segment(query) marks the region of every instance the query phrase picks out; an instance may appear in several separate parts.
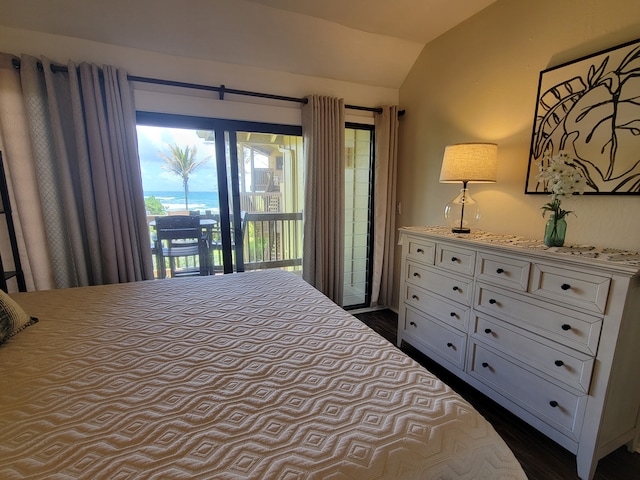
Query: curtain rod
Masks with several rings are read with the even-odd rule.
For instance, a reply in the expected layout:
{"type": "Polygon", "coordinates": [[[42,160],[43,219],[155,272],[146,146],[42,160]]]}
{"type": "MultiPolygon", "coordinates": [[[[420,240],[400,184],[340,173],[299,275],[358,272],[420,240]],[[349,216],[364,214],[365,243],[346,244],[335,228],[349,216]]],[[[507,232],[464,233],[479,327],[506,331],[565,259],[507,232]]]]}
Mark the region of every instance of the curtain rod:
{"type": "MultiPolygon", "coordinates": [[[[213,86],[183,82],[167,80],[131,75],[127,75],[128,81],[178,87],[218,92],[219,100],[224,100],[224,94],[230,94],[248,96],[275,100],[292,102],[304,104],[308,103],[307,98],[301,98],[277,95],[229,88],[225,87],[225,85],[213,86]]],[[[345,104],[345,108],[353,110],[366,111],[377,113],[382,113],[382,108],[378,107],[369,107],[345,104]]],[[[52,64],[50,66],[52,73],[63,72],[68,73],[68,67],[52,64]]],[[[19,69],[21,63],[19,59],[15,58],[11,60],[14,68],[19,69]]],[[[42,71],[44,67],[39,60],[37,64],[38,69],[42,71]]],[[[405,110],[398,110],[398,116],[404,116],[405,110]]]]}

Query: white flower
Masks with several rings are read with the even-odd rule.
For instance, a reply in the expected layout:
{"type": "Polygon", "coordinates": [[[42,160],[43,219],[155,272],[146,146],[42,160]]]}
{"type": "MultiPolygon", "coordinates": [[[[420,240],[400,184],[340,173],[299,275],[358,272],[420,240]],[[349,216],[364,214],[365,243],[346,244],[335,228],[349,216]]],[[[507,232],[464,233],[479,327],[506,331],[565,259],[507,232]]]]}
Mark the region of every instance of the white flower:
{"type": "Polygon", "coordinates": [[[553,156],[547,150],[542,162],[538,163],[539,172],[537,179],[546,186],[546,190],[550,192],[551,201],[542,207],[542,213],[543,217],[547,212],[552,212],[554,220],[558,220],[573,212],[561,208],[561,200],[565,195],[582,194],[586,186],[586,181],[569,156],[564,151],[560,151],[557,155],[553,156]],[[544,164],[546,160],[547,165],[544,164]]]}
{"type": "Polygon", "coordinates": [[[549,191],[553,200],[572,194],[582,194],[586,186],[586,181],[569,156],[564,151],[560,151],[557,155],[551,156],[550,152],[546,152],[542,162],[538,163],[539,173],[537,176],[538,181],[546,185],[546,190],[549,191]],[[546,161],[547,166],[543,165],[546,161]]]}

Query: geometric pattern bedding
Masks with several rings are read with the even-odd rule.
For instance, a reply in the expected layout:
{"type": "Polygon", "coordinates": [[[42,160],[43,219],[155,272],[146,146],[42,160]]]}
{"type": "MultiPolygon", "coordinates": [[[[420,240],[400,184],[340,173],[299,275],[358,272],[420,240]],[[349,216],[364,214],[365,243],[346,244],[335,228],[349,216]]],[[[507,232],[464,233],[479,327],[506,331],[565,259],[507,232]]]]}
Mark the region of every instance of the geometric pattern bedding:
{"type": "Polygon", "coordinates": [[[41,320],[0,347],[0,478],[175,479],[525,479],[523,471],[502,438],[469,404],[422,367],[292,273],[272,270],[211,277],[200,277],[12,294],[28,314],[41,320]]]}

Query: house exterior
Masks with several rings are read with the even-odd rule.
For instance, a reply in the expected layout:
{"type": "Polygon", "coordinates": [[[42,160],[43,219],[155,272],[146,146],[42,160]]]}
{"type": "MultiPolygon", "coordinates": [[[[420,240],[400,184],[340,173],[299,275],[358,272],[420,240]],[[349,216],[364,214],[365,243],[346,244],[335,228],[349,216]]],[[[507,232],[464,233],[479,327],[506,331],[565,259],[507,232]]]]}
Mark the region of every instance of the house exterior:
{"type": "MultiPolygon", "coordinates": [[[[366,105],[398,104],[407,111],[401,120],[397,192],[401,209],[396,222],[398,226],[443,224],[443,207],[457,192],[458,186],[438,183],[443,151],[447,144],[472,141],[494,142],[498,144],[498,181],[489,185],[472,185],[474,196],[482,205],[482,217],[478,227],[484,230],[542,238],[544,223],[540,208],[547,197],[524,194],[536,97],[540,71],[640,37],[640,3],[635,0],[605,0],[586,2],[581,0],[499,0],[427,44],[399,88],[376,86],[172,55],[26,30],[12,27],[10,17],[4,16],[0,30],[1,51],[19,54],[43,55],[63,64],[69,59],[116,65],[136,75],[204,84],[226,85],[235,88],[298,97],[313,93],[340,96],[349,104],[366,105]]],[[[577,213],[569,219],[567,242],[640,251],[640,199],[636,196],[586,196],[567,200],[567,207],[577,213]]],[[[300,124],[300,111],[297,105],[229,102],[192,91],[178,92],[137,85],[135,99],[138,110],[293,124],[300,124]]],[[[348,111],[347,120],[371,122],[370,114],[348,111]]],[[[399,274],[400,255],[396,255],[396,278],[399,274]]]]}

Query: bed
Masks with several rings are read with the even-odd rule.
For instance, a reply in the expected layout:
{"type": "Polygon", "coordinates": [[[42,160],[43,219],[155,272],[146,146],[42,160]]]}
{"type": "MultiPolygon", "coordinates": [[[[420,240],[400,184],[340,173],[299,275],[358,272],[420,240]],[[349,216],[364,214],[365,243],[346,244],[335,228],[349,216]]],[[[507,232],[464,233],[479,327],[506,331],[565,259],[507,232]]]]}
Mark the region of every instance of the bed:
{"type": "Polygon", "coordinates": [[[487,421],[450,388],[365,325],[327,299],[293,273],[273,270],[220,276],[157,280],[135,283],[11,294],[28,315],[40,320],[0,345],[0,478],[184,479],[522,479],[526,478],[512,452],[487,421]]]}

